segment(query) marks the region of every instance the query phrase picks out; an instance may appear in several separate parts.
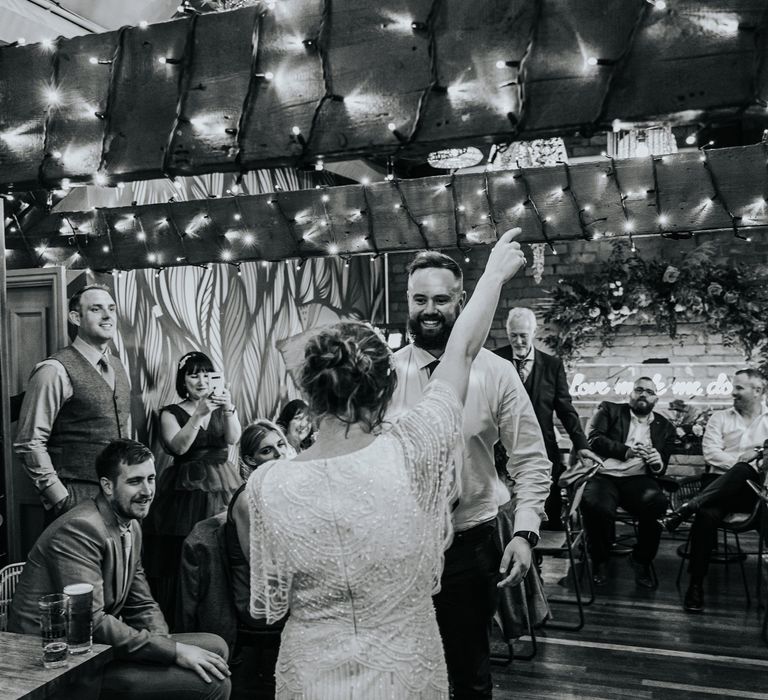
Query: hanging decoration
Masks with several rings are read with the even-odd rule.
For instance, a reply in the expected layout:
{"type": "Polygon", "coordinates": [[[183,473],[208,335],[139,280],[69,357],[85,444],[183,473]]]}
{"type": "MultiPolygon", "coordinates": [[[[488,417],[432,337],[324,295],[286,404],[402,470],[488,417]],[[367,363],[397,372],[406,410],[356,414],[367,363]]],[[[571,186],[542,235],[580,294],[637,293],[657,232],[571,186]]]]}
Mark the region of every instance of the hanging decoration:
{"type": "Polygon", "coordinates": [[[532,256],[531,273],[536,284],[540,284],[542,280],[543,276],[545,261],[545,254],[546,244],[539,243],[535,243],[531,245],[532,256]]]}
{"type": "Polygon", "coordinates": [[[428,164],[437,169],[456,170],[474,166],[481,162],[484,156],[480,149],[473,147],[447,149],[431,152],[428,156],[428,164]]]}
{"type": "Polygon", "coordinates": [[[678,152],[678,146],[670,125],[666,124],[646,128],[642,128],[625,131],[611,132],[608,137],[608,155],[618,158],[639,158],[651,156],[661,156],[678,152]]]}
{"type": "Polygon", "coordinates": [[[543,139],[538,139],[530,141],[518,141],[503,145],[493,147],[489,156],[490,167],[495,170],[521,168],[553,166],[568,162],[567,152],[563,139],[558,137],[543,139]]]}

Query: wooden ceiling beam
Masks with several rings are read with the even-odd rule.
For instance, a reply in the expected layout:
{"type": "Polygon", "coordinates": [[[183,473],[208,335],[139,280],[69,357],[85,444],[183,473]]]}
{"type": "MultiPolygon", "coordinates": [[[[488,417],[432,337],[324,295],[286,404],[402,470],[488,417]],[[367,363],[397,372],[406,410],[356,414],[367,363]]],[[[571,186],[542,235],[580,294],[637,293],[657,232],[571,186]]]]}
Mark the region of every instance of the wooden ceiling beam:
{"type": "Polygon", "coordinates": [[[698,231],[729,230],[747,246],[751,237],[767,238],[768,216],[766,150],[760,145],[651,157],[506,171],[498,171],[305,190],[84,211],[54,213],[27,230],[15,224],[6,235],[6,263],[11,267],[58,264],[97,271],[229,262],[369,254],[427,248],[468,248],[494,242],[498,234],[514,226],[522,227],[521,241],[549,243],[554,250],[558,242],[575,239],[626,238],[631,245],[637,236],[687,237],[698,231]]]}
{"type": "Polygon", "coordinates": [[[228,12],[204,14],[155,25],[56,41],[50,48],[40,44],[0,48],[0,189],[53,188],[64,180],[105,183],[277,166],[312,166],[318,158],[344,160],[360,156],[415,154],[446,147],[609,129],[614,120],[643,121],[675,118],[706,123],[768,102],[763,1],[674,0],[663,8],[646,0],[580,0],[563,4],[538,0],[322,0],[281,0],[228,12]]]}

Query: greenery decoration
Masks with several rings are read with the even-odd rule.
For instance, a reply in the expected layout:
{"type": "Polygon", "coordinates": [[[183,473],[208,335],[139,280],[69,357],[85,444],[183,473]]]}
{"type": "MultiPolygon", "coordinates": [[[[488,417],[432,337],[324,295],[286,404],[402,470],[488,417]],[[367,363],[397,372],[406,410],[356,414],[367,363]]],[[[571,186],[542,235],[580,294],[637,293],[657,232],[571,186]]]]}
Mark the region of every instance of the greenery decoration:
{"type": "Polygon", "coordinates": [[[768,370],[768,266],[750,266],[724,263],[711,242],[704,243],[675,262],[664,259],[644,259],[640,254],[628,253],[625,243],[617,242],[607,263],[593,275],[568,276],[559,280],[556,288],[550,291],[552,304],[545,315],[545,321],[556,327],[557,332],[547,336],[544,341],[564,360],[578,359],[581,349],[588,341],[597,338],[603,347],[610,347],[620,326],[625,323],[652,324],[674,339],[680,322],[703,322],[710,332],[722,334],[724,345],[740,345],[748,359],[758,353],[761,369],[768,370]]]}

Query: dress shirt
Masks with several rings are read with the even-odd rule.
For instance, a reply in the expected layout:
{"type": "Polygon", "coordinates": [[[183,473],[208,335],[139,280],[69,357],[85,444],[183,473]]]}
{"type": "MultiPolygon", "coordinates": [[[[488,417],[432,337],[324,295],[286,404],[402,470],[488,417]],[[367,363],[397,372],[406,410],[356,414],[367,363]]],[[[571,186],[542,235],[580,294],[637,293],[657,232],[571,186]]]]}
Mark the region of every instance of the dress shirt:
{"type": "Polygon", "coordinates": [[[740,455],[756,447],[761,447],[768,436],[768,411],[764,410],[753,420],[748,424],[744,418],[733,408],[716,411],[712,414],[706,426],[702,441],[702,450],[705,462],[717,473],[722,473],[728,470],[737,462],[740,455]]]}
{"type": "MultiPolygon", "coordinates": [[[[14,448],[21,459],[24,467],[31,478],[45,505],[50,508],[68,495],[66,488],[59,479],[46,448],[53,424],[61,408],[73,395],[72,385],[64,366],[57,360],[48,358],[37,364],[29,380],[21,410],[14,448]]],[[[100,362],[104,358],[109,362],[110,351],[108,347],[103,353],[77,337],[71,345],[104,377],[100,362]]],[[[111,376],[114,389],[114,369],[111,376]]]]}
{"type": "Polygon", "coordinates": [[[517,370],[523,382],[526,382],[532,371],[535,359],[534,349],[533,345],[531,345],[526,355],[521,358],[513,353],[513,361],[516,367],[519,362],[521,367],[517,370]]]}
{"type": "MultiPolygon", "coordinates": [[[[630,410],[630,425],[625,443],[629,448],[639,444],[653,447],[650,436],[650,426],[654,419],[652,411],[647,417],[640,417],[630,410]]],[[[623,476],[642,475],[646,473],[645,464],[641,457],[634,457],[627,460],[620,460],[613,458],[604,458],[604,467],[599,473],[614,476],[623,476]]]]}
{"type": "MultiPolygon", "coordinates": [[[[494,446],[500,439],[509,456],[507,467],[516,494],[515,529],[538,532],[545,499],[549,494],[551,466],[547,458],[541,432],[529,398],[516,371],[510,363],[485,349],[481,349],[471,367],[463,421],[464,446],[456,465],[460,487],[459,503],[453,512],[454,530],[462,531],[494,519],[498,513],[499,493],[506,490],[495,469],[494,446]]],[[[394,354],[398,383],[388,414],[392,418],[418,404],[429,380],[427,366],[436,359],[428,352],[412,344],[394,354]]]]}

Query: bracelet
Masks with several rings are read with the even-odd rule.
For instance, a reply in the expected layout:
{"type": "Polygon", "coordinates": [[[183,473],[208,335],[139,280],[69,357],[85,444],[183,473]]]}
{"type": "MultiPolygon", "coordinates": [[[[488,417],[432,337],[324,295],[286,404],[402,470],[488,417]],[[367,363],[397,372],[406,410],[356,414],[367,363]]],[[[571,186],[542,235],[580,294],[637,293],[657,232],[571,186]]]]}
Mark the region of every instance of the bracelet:
{"type": "Polygon", "coordinates": [[[228,410],[224,409],[223,412],[226,415],[234,415],[236,412],[236,408],[233,407],[231,410],[228,410]]]}

